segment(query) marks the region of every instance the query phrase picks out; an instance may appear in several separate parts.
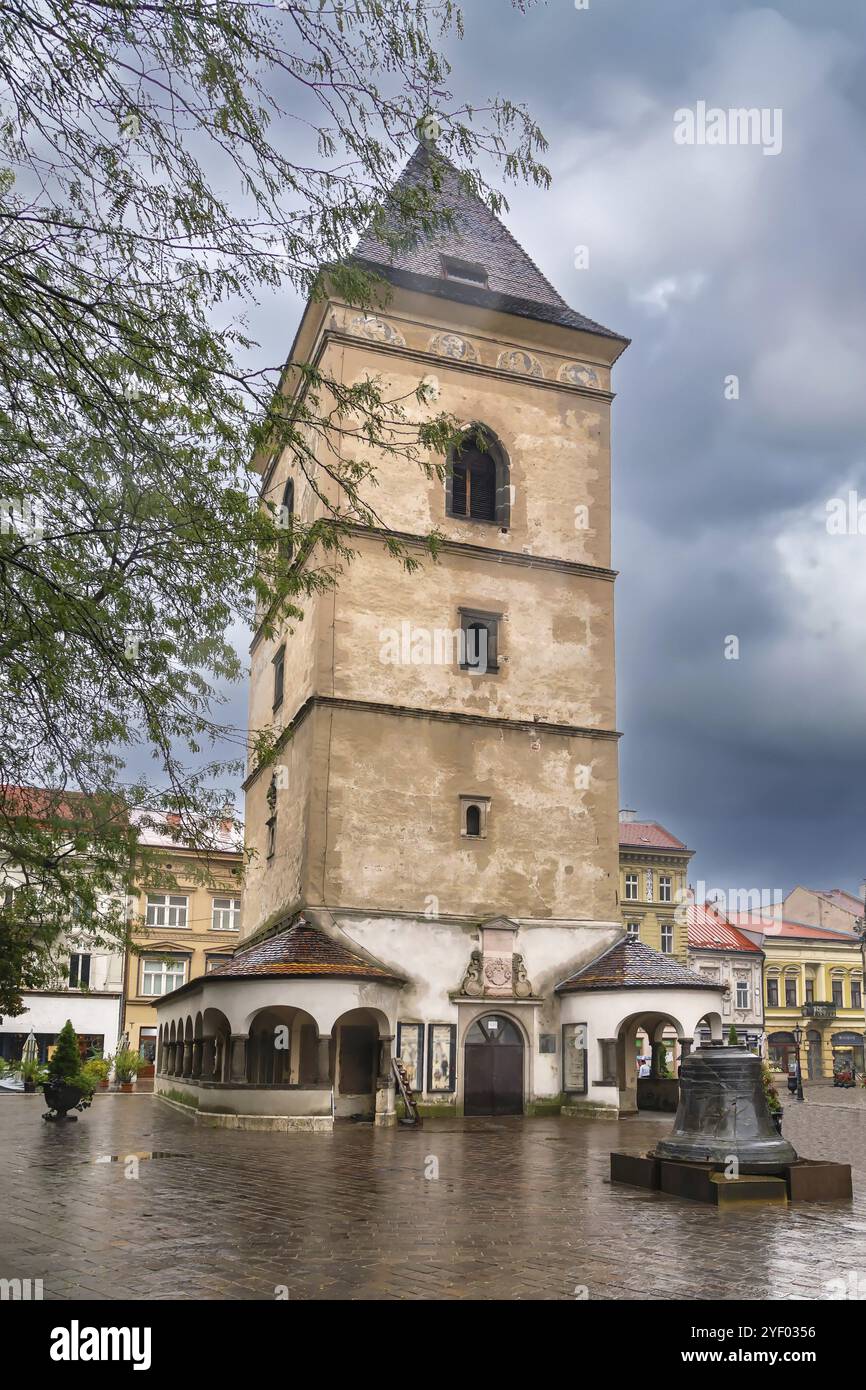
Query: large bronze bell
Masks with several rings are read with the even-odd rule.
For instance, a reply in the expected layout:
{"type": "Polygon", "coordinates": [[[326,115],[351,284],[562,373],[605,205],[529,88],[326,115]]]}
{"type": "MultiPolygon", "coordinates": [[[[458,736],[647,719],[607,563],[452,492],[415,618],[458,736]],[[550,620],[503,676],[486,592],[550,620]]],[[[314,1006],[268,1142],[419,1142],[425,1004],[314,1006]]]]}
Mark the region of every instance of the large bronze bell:
{"type": "Polygon", "coordinates": [[[702,1045],[683,1060],[680,1073],[680,1099],[671,1136],[658,1143],[655,1152],[659,1158],[725,1163],[735,1158],[742,1173],[756,1173],[780,1170],[797,1159],[796,1151],[775,1129],[763,1090],[760,1058],[742,1048],[711,1043],[702,1045]]]}

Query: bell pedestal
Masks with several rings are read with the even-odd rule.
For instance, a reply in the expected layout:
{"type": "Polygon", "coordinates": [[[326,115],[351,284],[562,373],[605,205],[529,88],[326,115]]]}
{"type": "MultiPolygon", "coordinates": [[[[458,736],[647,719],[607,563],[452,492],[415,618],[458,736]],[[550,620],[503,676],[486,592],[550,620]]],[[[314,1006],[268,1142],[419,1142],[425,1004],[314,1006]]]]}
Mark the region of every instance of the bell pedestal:
{"type": "Polygon", "coordinates": [[[797,1159],[796,1151],[775,1129],[764,1094],[760,1058],[742,1048],[712,1043],[700,1047],[683,1060],[680,1076],[680,1098],[672,1133],[655,1147],[658,1158],[703,1163],[720,1163],[748,1174],[778,1174],[797,1159]]]}
{"type": "Polygon", "coordinates": [[[753,1202],[785,1204],[788,1200],[837,1200],[851,1197],[851,1166],[805,1160],[776,1132],[764,1094],[760,1059],[741,1048],[711,1043],[686,1056],[681,1065],[679,1103],[672,1133],[650,1153],[628,1152],[611,1153],[611,1181],[724,1207],[753,1202]]]}

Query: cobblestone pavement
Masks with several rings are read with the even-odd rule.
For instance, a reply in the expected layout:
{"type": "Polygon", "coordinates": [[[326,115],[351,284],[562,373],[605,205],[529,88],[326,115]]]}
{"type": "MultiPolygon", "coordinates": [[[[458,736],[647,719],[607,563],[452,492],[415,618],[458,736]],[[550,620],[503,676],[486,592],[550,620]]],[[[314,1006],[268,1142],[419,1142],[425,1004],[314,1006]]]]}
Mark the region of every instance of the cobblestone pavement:
{"type": "MultiPolygon", "coordinates": [[[[859,1107],[866,1111],[866,1089],[859,1085],[855,1087],[834,1087],[832,1082],[804,1083],[804,1096],[806,1101],[813,1104],[832,1106],[859,1107]]],[[[777,1083],[777,1090],[784,1103],[798,1103],[787,1090],[787,1086],[783,1078],[781,1085],[777,1083]]]]}
{"type": "Polygon", "coordinates": [[[292,1299],[571,1299],[585,1285],[590,1299],[826,1299],[826,1282],[858,1271],[866,1281],[866,1110],[789,1105],[784,1122],[786,1134],[805,1155],[850,1161],[856,1170],[854,1201],[728,1212],[607,1183],[609,1149],[649,1146],[670,1128],[671,1116],[642,1116],[617,1122],[538,1119],[428,1121],[422,1131],[339,1127],[333,1135],[248,1133],[205,1128],[150,1096],[100,1095],[76,1124],[44,1124],[41,1097],[0,1097],[0,1278],[43,1278],[45,1299],[272,1299],[281,1285],[292,1299]],[[124,1156],[138,1152],[154,1154],[139,1161],[137,1179],[125,1177],[124,1156]]]}

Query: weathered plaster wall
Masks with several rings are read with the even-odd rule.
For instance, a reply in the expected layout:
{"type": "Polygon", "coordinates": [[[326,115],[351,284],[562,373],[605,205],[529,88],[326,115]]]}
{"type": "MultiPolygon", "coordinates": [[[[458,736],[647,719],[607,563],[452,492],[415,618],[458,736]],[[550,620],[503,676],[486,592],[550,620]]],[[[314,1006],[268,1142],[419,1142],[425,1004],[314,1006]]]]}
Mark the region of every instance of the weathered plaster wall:
{"type": "Polygon", "coordinates": [[[458,710],[511,719],[532,719],[608,729],[614,728],[612,583],[559,570],[480,561],[472,555],[443,553],[437,561],[425,557],[422,569],[409,574],[384,554],[381,544],[366,538],[358,542],[350,580],[337,593],[334,638],[334,688],[337,695],[417,707],[458,710]],[[459,668],[460,607],[502,614],[498,632],[499,670],[476,675],[459,668]]]}
{"type": "Polygon", "coordinates": [[[327,841],[315,848],[324,858],[323,874],[311,854],[309,877],[311,900],[349,906],[424,912],[428,895],[438,898],[438,912],[612,921],[616,916],[616,746],[614,741],[394,715],[341,707],[316,711],[312,719],[331,723],[327,764],[327,841]],[[460,795],[491,798],[486,838],[468,839],[460,835],[460,795]],[[589,786],[576,785],[583,767],[590,768],[589,786]],[[313,896],[318,883],[325,883],[321,899],[313,896]]]}

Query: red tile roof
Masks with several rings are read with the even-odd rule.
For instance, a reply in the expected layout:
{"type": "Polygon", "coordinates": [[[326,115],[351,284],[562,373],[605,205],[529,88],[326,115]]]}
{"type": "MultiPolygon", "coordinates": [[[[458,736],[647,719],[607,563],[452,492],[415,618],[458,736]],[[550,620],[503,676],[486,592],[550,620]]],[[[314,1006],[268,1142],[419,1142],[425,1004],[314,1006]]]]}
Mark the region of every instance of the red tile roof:
{"type": "Polygon", "coordinates": [[[797,939],[822,939],[848,944],[859,944],[859,937],[855,934],[824,927],[820,927],[789,920],[785,920],[772,916],[771,911],[764,917],[760,912],[732,914],[731,920],[740,926],[756,932],[761,932],[764,936],[797,939]]]}
{"type": "Polygon", "coordinates": [[[556,987],[558,993],[611,989],[712,989],[718,991],[720,987],[682,966],[673,957],[658,952],[631,936],[621,939],[601,955],[556,987]]]}
{"type": "Polygon", "coordinates": [[[634,848],[657,848],[683,850],[687,849],[684,843],[678,839],[657,822],[619,822],[619,843],[621,847],[634,848]]]}
{"type": "Polygon", "coordinates": [[[315,977],[320,976],[349,977],[403,983],[402,978],[395,975],[385,967],[362,957],[300,918],[291,927],[246,948],[241,946],[230,960],[214,969],[204,979],[210,980],[228,977],[287,976],[315,977]]]}
{"type": "Polygon", "coordinates": [[[687,924],[688,944],[690,948],[720,950],[746,951],[760,954],[760,947],[743,934],[736,926],[718,913],[710,904],[702,905],[689,903],[687,909],[687,924]]]}

